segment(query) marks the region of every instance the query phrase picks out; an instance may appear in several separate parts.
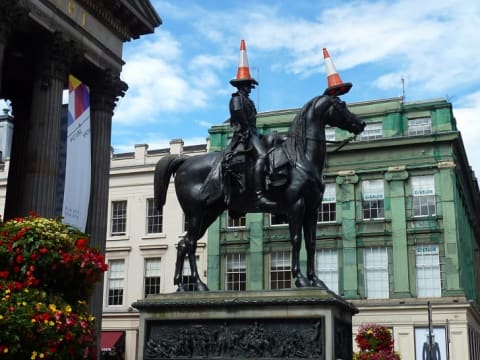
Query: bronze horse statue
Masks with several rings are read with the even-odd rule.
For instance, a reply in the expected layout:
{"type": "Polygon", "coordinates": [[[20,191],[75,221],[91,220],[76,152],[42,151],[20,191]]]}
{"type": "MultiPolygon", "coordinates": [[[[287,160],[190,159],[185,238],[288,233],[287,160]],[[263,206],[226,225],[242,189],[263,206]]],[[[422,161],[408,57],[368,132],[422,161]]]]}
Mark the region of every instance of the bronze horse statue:
{"type": "MultiPolygon", "coordinates": [[[[315,251],[317,212],[321,202],[325,186],[322,179],[326,150],[325,125],[336,127],[358,134],[364,130],[365,123],[349,110],[344,102],[337,96],[324,94],[308,101],[294,118],[289,131],[283,142],[275,147],[288,159],[285,170],[286,180],[284,184],[278,187],[270,187],[266,195],[277,204],[275,208],[265,209],[253,208],[255,192],[247,186],[245,191],[236,191],[234,185],[228,196],[228,203],[222,195],[208,205],[202,194],[203,185],[213,166],[223,159],[225,151],[216,152],[190,157],[178,155],[169,155],[162,158],[157,164],[154,177],[154,192],[157,205],[160,209],[165,203],[167,190],[171,175],[175,173],[175,184],[176,194],[188,224],[184,238],[179,242],[174,280],[174,284],[178,286],[178,290],[187,290],[182,281],[183,263],[187,255],[196,291],[205,291],[209,289],[201,280],[198,273],[195,255],[198,240],[219,215],[226,210],[234,214],[243,214],[249,212],[269,212],[287,215],[292,247],[292,274],[297,287],[316,287],[327,289],[326,285],[317,277],[315,267],[315,251]],[[307,267],[306,277],[302,274],[299,257],[302,237],[302,228],[307,254],[307,267]]],[[[218,191],[223,191],[225,187],[219,186],[218,191]]]]}

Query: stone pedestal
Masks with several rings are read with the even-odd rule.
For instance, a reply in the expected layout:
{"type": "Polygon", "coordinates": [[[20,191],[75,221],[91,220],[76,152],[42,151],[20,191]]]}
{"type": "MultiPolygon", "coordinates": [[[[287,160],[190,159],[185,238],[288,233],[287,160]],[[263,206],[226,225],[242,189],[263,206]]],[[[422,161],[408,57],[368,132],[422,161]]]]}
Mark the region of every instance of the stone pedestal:
{"type": "Polygon", "coordinates": [[[173,293],[148,297],[133,304],[140,312],[139,350],[138,359],[224,359],[228,358],[245,359],[314,359],[333,360],[337,359],[352,360],[352,316],[358,312],[354,306],[331,292],[312,289],[292,289],[277,291],[219,292],[193,293],[173,293]]]}

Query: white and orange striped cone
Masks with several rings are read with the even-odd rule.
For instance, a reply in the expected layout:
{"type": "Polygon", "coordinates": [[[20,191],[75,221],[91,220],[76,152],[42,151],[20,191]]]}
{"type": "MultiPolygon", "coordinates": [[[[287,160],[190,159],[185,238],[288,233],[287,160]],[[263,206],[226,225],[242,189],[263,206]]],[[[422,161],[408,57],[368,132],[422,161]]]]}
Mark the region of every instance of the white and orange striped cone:
{"type": "Polygon", "coordinates": [[[324,94],[337,96],[342,95],[346,93],[351,89],[352,85],[350,82],[344,83],[341,79],[331,59],[327,49],[323,47],[323,53],[325,64],[328,84],[328,88],[325,90],[324,94]]]}
{"type": "Polygon", "coordinates": [[[240,53],[239,64],[236,78],[231,80],[230,82],[234,87],[243,86],[249,84],[254,85],[258,85],[258,83],[250,74],[247,55],[245,42],[242,38],[240,45],[240,53]]]}

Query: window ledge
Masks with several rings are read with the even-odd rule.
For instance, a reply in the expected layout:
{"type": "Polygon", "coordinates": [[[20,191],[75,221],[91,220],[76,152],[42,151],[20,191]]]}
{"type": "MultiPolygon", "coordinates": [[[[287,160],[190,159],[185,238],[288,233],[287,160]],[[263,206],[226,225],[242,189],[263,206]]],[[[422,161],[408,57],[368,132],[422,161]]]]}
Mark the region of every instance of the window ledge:
{"type": "Polygon", "coordinates": [[[164,233],[153,233],[151,234],[147,234],[141,237],[142,240],[153,240],[161,238],[166,238],[166,234],[164,233]]]}
{"type": "Polygon", "coordinates": [[[115,236],[109,235],[111,236],[107,238],[107,241],[120,241],[129,240],[129,236],[126,234],[122,235],[115,236]]]}

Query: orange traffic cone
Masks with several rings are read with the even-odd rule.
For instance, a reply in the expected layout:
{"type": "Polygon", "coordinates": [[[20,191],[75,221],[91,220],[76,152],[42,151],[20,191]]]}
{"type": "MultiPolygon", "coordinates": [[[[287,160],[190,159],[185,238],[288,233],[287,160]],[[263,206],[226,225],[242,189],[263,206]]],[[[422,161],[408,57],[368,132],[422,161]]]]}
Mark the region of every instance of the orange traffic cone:
{"type": "Polygon", "coordinates": [[[248,84],[254,85],[258,85],[258,83],[250,74],[247,55],[245,42],[242,38],[240,45],[240,53],[239,64],[236,78],[231,80],[230,82],[234,87],[242,86],[248,84]]]}
{"type": "Polygon", "coordinates": [[[328,82],[328,87],[323,94],[326,94],[336,96],[342,95],[348,92],[352,88],[352,83],[348,82],[349,83],[343,83],[331,59],[327,49],[323,47],[323,53],[326,69],[327,78],[328,82]]]}

